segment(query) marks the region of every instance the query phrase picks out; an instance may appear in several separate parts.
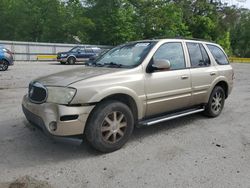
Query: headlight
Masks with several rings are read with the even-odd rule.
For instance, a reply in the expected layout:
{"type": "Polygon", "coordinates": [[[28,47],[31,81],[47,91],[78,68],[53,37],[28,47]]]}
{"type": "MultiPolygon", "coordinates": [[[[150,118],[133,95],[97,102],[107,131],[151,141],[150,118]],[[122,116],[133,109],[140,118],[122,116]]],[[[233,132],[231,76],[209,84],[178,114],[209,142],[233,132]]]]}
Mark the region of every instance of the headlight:
{"type": "Polygon", "coordinates": [[[72,100],[76,93],[76,89],[72,88],[62,87],[47,87],[48,93],[47,102],[62,104],[69,104],[72,100]]]}
{"type": "Polygon", "coordinates": [[[61,57],[67,57],[67,54],[61,54],[61,57]]]}

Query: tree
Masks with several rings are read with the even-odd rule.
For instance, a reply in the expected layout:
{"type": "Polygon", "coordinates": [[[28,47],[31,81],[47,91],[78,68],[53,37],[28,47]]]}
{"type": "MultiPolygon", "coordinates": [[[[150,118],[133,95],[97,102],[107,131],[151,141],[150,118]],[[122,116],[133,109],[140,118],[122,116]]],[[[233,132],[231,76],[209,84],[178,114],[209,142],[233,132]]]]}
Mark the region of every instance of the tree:
{"type": "Polygon", "coordinates": [[[239,20],[235,26],[232,30],[231,34],[232,42],[233,53],[237,56],[242,57],[248,57],[250,58],[250,18],[250,11],[248,10],[242,10],[241,12],[241,16],[239,20]]]}
{"type": "Polygon", "coordinates": [[[50,42],[76,43],[75,38],[79,38],[82,43],[116,45],[133,40],[137,40],[155,38],[182,37],[192,37],[214,41],[223,46],[227,53],[233,54],[239,56],[250,56],[249,47],[250,40],[249,31],[250,29],[249,10],[241,9],[234,7],[227,7],[219,1],[205,0],[104,0],[6,0],[0,0],[0,21],[2,24],[0,35],[0,39],[7,40],[50,42]]]}
{"type": "Polygon", "coordinates": [[[172,37],[185,36],[189,36],[188,28],[183,21],[183,14],[180,8],[179,8],[173,3],[166,1],[162,0],[150,1],[139,0],[137,1],[131,1],[135,8],[136,16],[136,25],[138,36],[138,38],[142,39],[153,38],[163,38],[172,37]]]}
{"type": "Polygon", "coordinates": [[[129,2],[125,0],[108,0],[104,1],[100,0],[90,0],[85,4],[87,4],[88,14],[89,18],[94,21],[95,27],[90,34],[93,43],[99,43],[116,45],[125,42],[132,40],[136,38],[136,34],[134,26],[134,12],[133,8],[129,2]]]}

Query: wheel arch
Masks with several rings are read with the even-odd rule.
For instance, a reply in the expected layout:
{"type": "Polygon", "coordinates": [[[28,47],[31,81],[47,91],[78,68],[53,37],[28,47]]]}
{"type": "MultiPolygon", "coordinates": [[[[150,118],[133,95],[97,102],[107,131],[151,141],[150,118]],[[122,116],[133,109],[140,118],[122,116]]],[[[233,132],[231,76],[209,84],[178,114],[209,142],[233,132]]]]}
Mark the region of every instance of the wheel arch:
{"type": "Polygon", "coordinates": [[[86,122],[86,126],[85,126],[83,131],[84,133],[86,132],[86,128],[88,125],[93,114],[93,113],[96,109],[98,104],[100,104],[102,102],[109,101],[107,100],[114,101],[118,101],[123,103],[127,105],[131,110],[134,117],[134,119],[135,125],[138,121],[140,116],[139,112],[140,113],[139,109],[137,105],[138,105],[134,98],[131,96],[127,94],[123,93],[114,93],[116,94],[111,94],[102,98],[99,102],[97,102],[95,107],[93,108],[88,117],[86,122]]]}
{"type": "Polygon", "coordinates": [[[2,61],[5,60],[8,64],[9,66],[10,64],[10,63],[8,59],[4,57],[3,56],[2,61]]]}
{"type": "Polygon", "coordinates": [[[75,55],[69,55],[67,58],[67,62],[68,60],[68,59],[73,57],[76,61],[77,59],[75,55]]]}
{"type": "Polygon", "coordinates": [[[227,82],[223,80],[222,80],[218,82],[217,82],[214,87],[214,89],[217,85],[218,86],[222,87],[225,92],[225,98],[229,97],[228,96],[228,87],[229,87],[227,82]]]}
{"type": "Polygon", "coordinates": [[[130,95],[122,93],[118,93],[116,94],[112,94],[108,96],[107,96],[100,101],[101,102],[109,100],[113,100],[121,102],[127,105],[131,110],[133,114],[135,122],[136,121],[138,120],[138,108],[135,100],[130,95]]]}

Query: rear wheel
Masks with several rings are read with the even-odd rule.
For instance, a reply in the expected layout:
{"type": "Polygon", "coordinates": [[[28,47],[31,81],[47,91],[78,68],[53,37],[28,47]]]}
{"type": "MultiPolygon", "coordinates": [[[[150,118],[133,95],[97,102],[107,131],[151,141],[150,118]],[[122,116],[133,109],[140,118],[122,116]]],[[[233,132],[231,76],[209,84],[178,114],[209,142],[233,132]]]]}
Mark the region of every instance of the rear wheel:
{"type": "Polygon", "coordinates": [[[219,86],[216,86],[213,90],[210,96],[210,98],[208,104],[206,106],[205,111],[205,115],[209,116],[210,117],[215,117],[219,116],[222,110],[223,110],[225,99],[225,92],[223,88],[219,86]]]}
{"type": "Polygon", "coordinates": [[[69,57],[67,61],[69,65],[70,64],[72,65],[75,64],[76,60],[74,57],[73,57],[69,57]]]}
{"type": "Polygon", "coordinates": [[[8,62],[6,60],[2,60],[1,62],[0,60],[0,71],[6,71],[8,68],[8,62]]]}
{"type": "Polygon", "coordinates": [[[128,140],[134,128],[134,118],[132,113],[128,106],[123,103],[116,101],[106,101],[101,103],[95,108],[88,121],[85,131],[85,136],[90,145],[96,149],[102,152],[111,152],[120,149],[128,140]]]}

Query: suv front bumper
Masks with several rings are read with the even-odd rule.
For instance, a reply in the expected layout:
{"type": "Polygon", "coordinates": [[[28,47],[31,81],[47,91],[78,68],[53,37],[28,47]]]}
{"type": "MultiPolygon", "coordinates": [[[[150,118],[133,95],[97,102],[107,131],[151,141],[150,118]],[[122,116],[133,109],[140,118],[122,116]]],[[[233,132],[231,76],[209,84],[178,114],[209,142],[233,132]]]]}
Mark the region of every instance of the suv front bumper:
{"type": "Polygon", "coordinates": [[[50,103],[37,104],[30,102],[26,94],[23,98],[22,105],[23,111],[25,115],[27,120],[31,123],[43,129],[45,133],[55,136],[70,136],[83,134],[87,119],[94,106],[89,106],[71,107],[63,105],[58,104],[50,103]],[[65,120],[65,117],[76,117],[75,119],[65,120]],[[56,124],[56,128],[51,126],[52,124],[56,124]]]}
{"type": "Polygon", "coordinates": [[[57,62],[67,62],[67,57],[63,58],[59,57],[61,58],[57,57],[57,62]]]}

